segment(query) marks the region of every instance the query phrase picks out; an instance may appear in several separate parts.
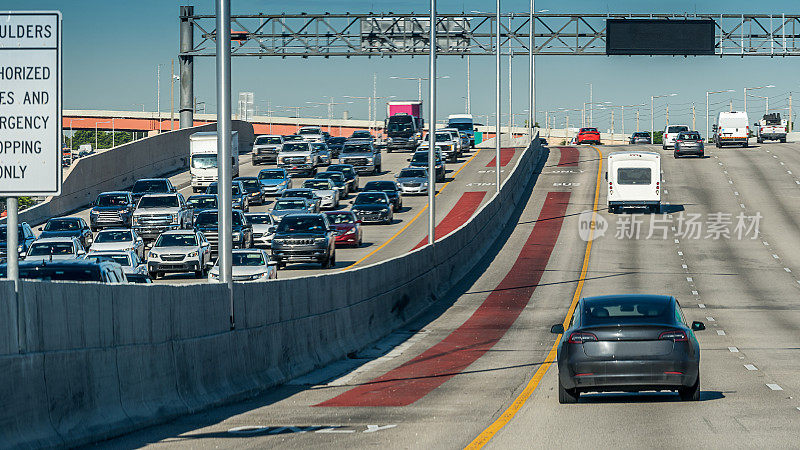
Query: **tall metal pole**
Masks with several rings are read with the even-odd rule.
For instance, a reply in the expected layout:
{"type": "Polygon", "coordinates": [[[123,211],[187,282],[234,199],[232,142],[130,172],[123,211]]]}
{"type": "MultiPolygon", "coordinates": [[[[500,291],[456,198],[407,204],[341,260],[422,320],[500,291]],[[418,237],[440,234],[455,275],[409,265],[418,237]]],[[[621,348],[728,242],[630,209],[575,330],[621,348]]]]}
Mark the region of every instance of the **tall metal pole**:
{"type": "MultiPolygon", "coordinates": [[[[193,56],[179,56],[180,78],[180,104],[179,108],[180,124],[180,128],[187,128],[193,126],[194,105],[193,104],[194,97],[193,88],[193,56]]],[[[194,12],[193,6],[180,6],[180,52],[189,52],[193,47],[193,23],[189,18],[194,12]]]]}
{"type": "Polygon", "coordinates": [[[7,279],[14,282],[15,288],[15,292],[18,291],[19,278],[18,265],[18,199],[15,197],[7,197],[6,201],[7,211],[6,233],[7,235],[7,279]]]}
{"type": "Polygon", "coordinates": [[[466,86],[467,90],[466,103],[466,114],[471,114],[471,99],[470,76],[470,55],[466,55],[466,60],[467,68],[466,73],[466,86]]]}
{"type": "Polygon", "coordinates": [[[217,154],[218,168],[219,216],[218,221],[220,281],[227,285],[229,293],[230,315],[230,323],[231,329],[235,328],[235,321],[233,299],[232,260],[232,185],[230,181],[232,177],[231,120],[231,75],[230,0],[216,0],[216,26],[217,32],[216,49],[217,103],[217,154]]]}
{"type": "Polygon", "coordinates": [[[534,36],[535,31],[534,14],[534,0],[530,0],[529,23],[529,95],[528,132],[531,140],[533,136],[533,129],[535,125],[535,120],[536,116],[535,111],[535,76],[534,45],[535,41],[534,36]]]}
{"type": "Polygon", "coordinates": [[[174,130],[174,84],[175,80],[174,67],[174,58],[171,61],[171,70],[170,97],[170,131],[174,130]]]}
{"type": "MultiPolygon", "coordinates": [[[[508,83],[509,113],[509,126],[508,133],[511,140],[513,137],[513,127],[514,123],[513,118],[513,108],[512,104],[513,100],[513,87],[512,78],[513,70],[512,66],[513,56],[513,50],[509,44],[509,58],[508,65],[509,63],[508,83]]],[[[508,27],[510,31],[512,28],[512,17],[513,16],[509,15],[508,27]]]]}
{"type": "Polygon", "coordinates": [[[501,34],[500,30],[501,22],[501,9],[500,0],[496,0],[496,46],[495,50],[496,62],[496,134],[495,138],[496,182],[496,191],[499,192],[500,188],[500,174],[501,166],[500,162],[501,136],[501,45],[500,38],[501,34]]]}
{"type": "Polygon", "coordinates": [[[158,118],[159,134],[161,131],[161,121],[160,98],[160,70],[161,64],[158,64],[157,67],[157,113],[158,118]]]}
{"type": "Polygon", "coordinates": [[[654,135],[654,96],[651,96],[651,144],[655,144],[654,135]]]}
{"type": "Polygon", "coordinates": [[[593,84],[589,82],[590,88],[590,111],[589,126],[592,127],[594,126],[593,117],[593,84]]]}
{"type": "Polygon", "coordinates": [[[789,118],[788,116],[787,127],[787,133],[792,131],[793,125],[793,120],[792,113],[793,115],[792,106],[792,92],[789,92],[788,102],[789,118]]]}
{"type": "MultiPolygon", "coordinates": [[[[436,0],[430,0],[429,52],[430,87],[429,100],[430,116],[429,120],[428,141],[429,145],[428,150],[428,244],[433,245],[435,241],[435,222],[436,218],[435,211],[436,179],[436,137],[435,133],[436,121],[436,86],[437,82],[436,59],[437,46],[436,37],[436,0]]],[[[421,98],[421,78],[419,82],[420,100],[421,98]]]]}
{"type": "Polygon", "coordinates": [[[709,122],[709,93],[707,90],[706,95],[706,139],[707,143],[710,139],[709,122]]]}

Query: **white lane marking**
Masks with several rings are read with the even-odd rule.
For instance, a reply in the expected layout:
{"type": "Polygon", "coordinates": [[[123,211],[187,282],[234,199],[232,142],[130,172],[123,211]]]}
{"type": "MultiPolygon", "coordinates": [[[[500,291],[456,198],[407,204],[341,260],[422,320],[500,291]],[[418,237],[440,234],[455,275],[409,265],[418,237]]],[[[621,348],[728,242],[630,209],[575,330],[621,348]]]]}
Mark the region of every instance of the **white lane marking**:
{"type": "Polygon", "coordinates": [[[668,194],[668,193],[667,189],[665,189],[663,190],[664,194],[668,194]]]}
{"type": "Polygon", "coordinates": [[[723,166],[723,163],[722,162],[718,162],[719,165],[722,166],[723,166]]]}
{"type": "Polygon", "coordinates": [[[679,256],[683,256],[683,252],[682,251],[678,251],[677,253],[679,256]]]}
{"type": "Polygon", "coordinates": [[[740,203],[740,207],[744,209],[745,207],[745,205],[740,203]]]}
{"type": "Polygon", "coordinates": [[[702,309],[705,309],[706,307],[706,305],[701,303],[697,305],[699,306],[698,307],[702,309]]]}
{"type": "Polygon", "coordinates": [[[696,290],[692,290],[692,295],[696,295],[695,296],[699,295],[699,292],[696,290]]]}
{"type": "Polygon", "coordinates": [[[496,184],[494,183],[477,182],[475,183],[468,183],[465,185],[469,187],[474,186],[493,186],[496,184]]]}
{"type": "Polygon", "coordinates": [[[688,266],[686,264],[682,264],[682,268],[687,269],[688,269],[688,266]]]}
{"type": "Polygon", "coordinates": [[[728,347],[729,351],[732,353],[739,353],[739,349],[736,347],[728,347]]]}
{"type": "Polygon", "coordinates": [[[779,256],[775,254],[771,255],[774,257],[772,258],[779,259],[779,256]]]}
{"type": "Polygon", "coordinates": [[[721,336],[724,336],[725,335],[725,331],[723,330],[717,330],[717,334],[721,336]]]}
{"type": "Polygon", "coordinates": [[[768,246],[769,245],[766,241],[762,241],[763,245],[768,246]]]}
{"type": "Polygon", "coordinates": [[[674,239],[674,243],[678,244],[679,242],[679,240],[678,239],[674,239]]]}
{"type": "Polygon", "coordinates": [[[768,383],[765,385],[771,389],[771,390],[776,391],[782,391],[783,389],[777,384],[772,383],[768,383]]]}
{"type": "Polygon", "coordinates": [[[392,428],[397,426],[396,424],[392,424],[390,425],[381,426],[375,425],[367,425],[368,430],[362,431],[365,433],[370,433],[375,432],[386,429],[392,428]]]}
{"type": "Polygon", "coordinates": [[[710,322],[715,322],[715,319],[713,317],[709,316],[707,316],[706,319],[710,322]]]}
{"type": "Polygon", "coordinates": [[[686,277],[687,282],[691,282],[689,283],[693,282],[693,278],[691,277],[686,277]]]}
{"type": "Polygon", "coordinates": [[[739,192],[738,191],[734,191],[734,195],[737,196],[739,196],[739,192]]]}
{"type": "Polygon", "coordinates": [[[783,269],[787,272],[791,273],[791,272],[790,268],[786,267],[783,269]]]}
{"type": "Polygon", "coordinates": [[[752,371],[758,371],[758,368],[755,366],[751,364],[745,364],[744,366],[747,370],[752,371]]]}
{"type": "Polygon", "coordinates": [[[787,171],[787,173],[791,175],[792,173],[792,171],[787,171]]]}
{"type": "Polygon", "coordinates": [[[356,430],[340,429],[338,429],[334,427],[330,427],[319,430],[316,430],[315,433],[355,433],[356,430]]]}
{"type": "Polygon", "coordinates": [[[780,162],[780,165],[785,165],[785,163],[784,162],[780,162]]]}
{"type": "Polygon", "coordinates": [[[795,180],[795,183],[799,185],[800,185],[800,180],[795,180]]]}
{"type": "Polygon", "coordinates": [[[775,157],[776,159],[779,158],[775,155],[772,155],[774,159],[775,157]]]}
{"type": "Polygon", "coordinates": [[[722,171],[726,174],[729,173],[725,170],[722,171]]]}
{"type": "Polygon", "coordinates": [[[733,181],[732,180],[728,180],[729,184],[733,184],[733,181]]]}

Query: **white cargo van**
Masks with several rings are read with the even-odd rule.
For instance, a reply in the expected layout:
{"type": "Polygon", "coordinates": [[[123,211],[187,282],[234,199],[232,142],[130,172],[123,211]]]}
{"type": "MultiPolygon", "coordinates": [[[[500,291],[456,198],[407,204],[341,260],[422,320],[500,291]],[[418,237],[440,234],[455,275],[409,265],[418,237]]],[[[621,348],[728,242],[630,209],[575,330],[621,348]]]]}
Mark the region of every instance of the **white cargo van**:
{"type": "Polygon", "coordinates": [[[608,185],[607,198],[609,213],[620,213],[624,207],[644,207],[655,213],[660,210],[661,190],[661,158],[658,153],[652,152],[619,151],[608,154],[606,179],[608,185]]]}
{"type": "Polygon", "coordinates": [[[749,127],[749,122],[747,112],[720,112],[718,118],[714,135],[716,147],[720,148],[725,145],[740,145],[745,148],[748,147],[749,127]]]}
{"type": "MultiPolygon", "coordinates": [[[[193,192],[198,192],[204,190],[212,183],[218,181],[217,148],[217,131],[211,132],[198,132],[190,135],[190,164],[191,184],[193,192]]],[[[238,131],[232,131],[231,138],[232,176],[235,177],[239,175],[239,152],[238,131]]]]}

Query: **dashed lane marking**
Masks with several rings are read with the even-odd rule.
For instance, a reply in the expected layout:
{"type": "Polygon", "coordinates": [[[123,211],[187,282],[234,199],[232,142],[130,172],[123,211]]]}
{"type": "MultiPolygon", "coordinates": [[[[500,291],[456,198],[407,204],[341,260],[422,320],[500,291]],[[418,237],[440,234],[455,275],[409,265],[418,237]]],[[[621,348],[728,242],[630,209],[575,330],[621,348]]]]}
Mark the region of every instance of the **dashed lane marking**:
{"type": "Polygon", "coordinates": [[[739,353],[739,349],[736,347],[730,346],[732,347],[728,347],[728,350],[732,353],[739,353]]]}
{"type": "Polygon", "coordinates": [[[715,322],[715,319],[713,317],[709,316],[705,318],[710,322],[715,322]]]}
{"type": "Polygon", "coordinates": [[[758,368],[755,366],[751,364],[745,364],[744,366],[747,370],[752,371],[758,371],[758,368]]]}
{"type": "Polygon", "coordinates": [[[722,336],[726,335],[725,331],[723,330],[717,330],[717,334],[720,336],[722,336]]]}
{"type": "Polygon", "coordinates": [[[698,306],[699,308],[704,309],[706,308],[706,305],[702,303],[699,303],[698,306]]]}
{"type": "Polygon", "coordinates": [[[767,383],[766,386],[772,390],[775,391],[783,391],[782,387],[777,384],[771,383],[767,383]]]}

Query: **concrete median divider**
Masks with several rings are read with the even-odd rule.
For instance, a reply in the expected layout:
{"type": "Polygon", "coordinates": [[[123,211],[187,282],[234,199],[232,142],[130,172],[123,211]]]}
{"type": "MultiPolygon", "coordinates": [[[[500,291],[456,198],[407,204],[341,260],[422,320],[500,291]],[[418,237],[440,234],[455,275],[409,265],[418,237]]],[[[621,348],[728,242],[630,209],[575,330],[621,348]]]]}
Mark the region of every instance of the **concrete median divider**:
{"type": "Polygon", "coordinates": [[[17,297],[10,282],[0,282],[0,292],[4,300],[0,310],[0,394],[6,403],[0,414],[0,440],[4,447],[41,446],[76,446],[108,438],[228,402],[248,398],[370,345],[423,313],[429,306],[448,295],[487,253],[525,200],[533,173],[546,153],[535,142],[522,154],[500,190],[468,222],[435,244],[382,262],[355,269],[314,276],[234,285],[235,330],[230,329],[227,291],[224,285],[205,283],[181,286],[110,285],[23,281],[17,297]]]}

